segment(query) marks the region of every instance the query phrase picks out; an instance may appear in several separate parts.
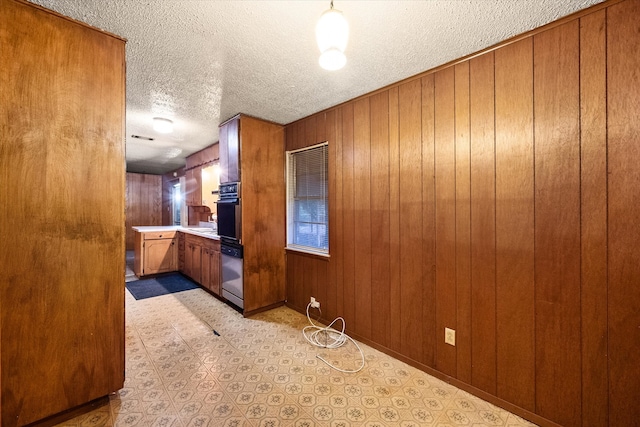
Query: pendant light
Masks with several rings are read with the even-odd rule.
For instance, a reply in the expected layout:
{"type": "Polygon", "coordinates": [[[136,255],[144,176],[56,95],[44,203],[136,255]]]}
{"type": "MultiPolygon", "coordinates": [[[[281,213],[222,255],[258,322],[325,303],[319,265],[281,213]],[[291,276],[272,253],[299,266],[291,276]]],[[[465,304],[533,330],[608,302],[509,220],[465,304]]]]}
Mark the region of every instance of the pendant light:
{"type": "Polygon", "coordinates": [[[321,54],[319,59],[319,63],[322,68],[332,71],[340,69],[346,64],[346,56],[343,54],[347,44],[349,33],[349,26],[341,11],[337,10],[333,8],[333,0],[331,0],[330,9],[323,13],[317,23],[316,28],[316,38],[321,54]]]}

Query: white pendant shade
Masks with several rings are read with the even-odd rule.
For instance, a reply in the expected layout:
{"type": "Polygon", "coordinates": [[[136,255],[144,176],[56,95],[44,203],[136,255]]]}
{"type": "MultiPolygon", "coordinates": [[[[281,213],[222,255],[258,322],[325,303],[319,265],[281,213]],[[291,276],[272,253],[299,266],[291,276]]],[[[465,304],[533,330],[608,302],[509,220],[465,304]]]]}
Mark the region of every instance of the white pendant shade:
{"type": "Polygon", "coordinates": [[[319,59],[319,63],[321,67],[325,69],[330,71],[334,71],[342,68],[346,63],[346,57],[344,53],[335,48],[331,48],[321,53],[319,59]]]}
{"type": "Polygon", "coordinates": [[[342,68],[346,63],[346,58],[344,54],[348,40],[349,32],[348,24],[341,11],[332,8],[322,14],[316,26],[316,38],[321,54],[319,62],[322,67],[328,70],[336,70],[342,68]]]}
{"type": "Polygon", "coordinates": [[[161,133],[169,133],[173,132],[173,123],[171,120],[163,118],[162,118],[157,117],[153,118],[153,129],[158,132],[161,133]]]}

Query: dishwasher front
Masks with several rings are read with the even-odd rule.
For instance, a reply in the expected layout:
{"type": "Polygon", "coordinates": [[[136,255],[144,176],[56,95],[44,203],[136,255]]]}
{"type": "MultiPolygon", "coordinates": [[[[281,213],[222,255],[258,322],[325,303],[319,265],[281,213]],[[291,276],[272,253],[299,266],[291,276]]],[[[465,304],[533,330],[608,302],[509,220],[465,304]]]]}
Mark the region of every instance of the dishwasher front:
{"type": "Polygon", "coordinates": [[[244,308],[243,297],[243,249],[242,245],[235,243],[221,241],[222,296],[228,301],[240,308],[244,308]]]}

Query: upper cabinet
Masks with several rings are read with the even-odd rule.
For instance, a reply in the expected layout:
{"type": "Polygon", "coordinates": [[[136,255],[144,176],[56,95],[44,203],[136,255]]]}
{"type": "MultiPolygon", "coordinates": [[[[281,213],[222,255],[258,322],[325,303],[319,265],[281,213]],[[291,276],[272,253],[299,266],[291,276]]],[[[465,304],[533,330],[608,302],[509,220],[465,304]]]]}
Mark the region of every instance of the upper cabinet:
{"type": "Polygon", "coordinates": [[[219,137],[220,141],[220,183],[238,182],[241,178],[240,161],[240,120],[241,116],[237,115],[220,125],[219,137]]]}

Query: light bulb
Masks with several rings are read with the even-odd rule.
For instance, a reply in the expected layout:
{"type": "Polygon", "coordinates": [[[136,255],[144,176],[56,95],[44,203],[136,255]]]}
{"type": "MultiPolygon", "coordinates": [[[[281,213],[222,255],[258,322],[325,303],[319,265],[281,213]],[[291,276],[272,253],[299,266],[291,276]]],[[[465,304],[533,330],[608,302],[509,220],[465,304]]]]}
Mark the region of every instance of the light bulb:
{"type": "Polygon", "coordinates": [[[158,117],[154,117],[153,120],[153,129],[158,132],[161,133],[169,133],[173,132],[173,123],[171,120],[163,118],[158,117]]]}
{"type": "Polygon", "coordinates": [[[344,54],[348,40],[349,32],[348,24],[341,11],[331,8],[322,14],[316,26],[316,37],[318,46],[321,52],[319,62],[322,67],[328,70],[336,70],[342,68],[346,63],[346,58],[344,54]]]}
{"type": "Polygon", "coordinates": [[[330,71],[334,71],[343,68],[346,63],[346,56],[339,50],[334,48],[330,48],[322,53],[319,58],[319,63],[322,68],[330,71]]]}

